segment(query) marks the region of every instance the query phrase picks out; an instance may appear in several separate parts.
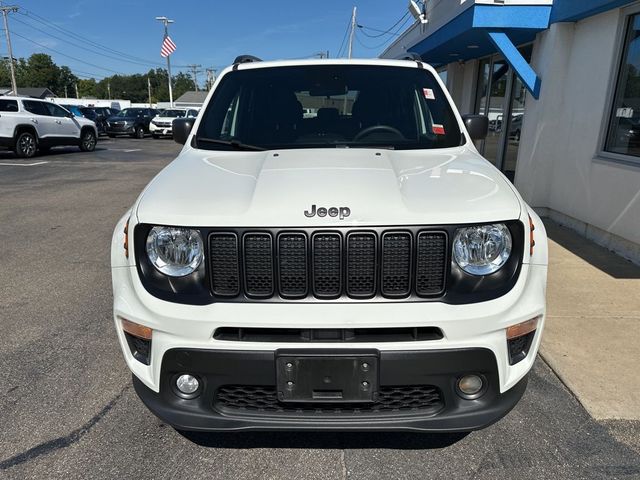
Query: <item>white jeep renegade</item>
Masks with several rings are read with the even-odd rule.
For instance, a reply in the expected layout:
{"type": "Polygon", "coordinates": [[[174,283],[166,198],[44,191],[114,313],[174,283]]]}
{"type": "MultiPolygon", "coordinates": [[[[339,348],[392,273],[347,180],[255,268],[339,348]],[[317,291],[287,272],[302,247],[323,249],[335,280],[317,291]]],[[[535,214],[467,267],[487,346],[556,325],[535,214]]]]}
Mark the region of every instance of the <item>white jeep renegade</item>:
{"type": "Polygon", "coordinates": [[[487,118],[460,115],[433,68],[418,61],[344,60],[261,62],[253,57],[241,57],[218,78],[198,118],[173,120],[173,138],[185,145],[178,158],[153,179],[116,227],[112,242],[114,316],[118,337],[139,397],[157,416],[177,428],[187,430],[293,429],[462,431],[483,428],[505,415],[522,397],[538,349],[544,322],[548,246],[543,224],[507,179],[477,152],[472,141],[487,135],[487,118]]]}
{"type": "Polygon", "coordinates": [[[54,146],[76,145],[83,151],[94,151],[99,133],[94,122],[85,118],[75,116],[64,108],[51,102],[25,97],[2,96],[0,100],[0,146],[6,147],[14,151],[17,156],[23,158],[32,158],[37,152],[44,153],[54,146]]]}

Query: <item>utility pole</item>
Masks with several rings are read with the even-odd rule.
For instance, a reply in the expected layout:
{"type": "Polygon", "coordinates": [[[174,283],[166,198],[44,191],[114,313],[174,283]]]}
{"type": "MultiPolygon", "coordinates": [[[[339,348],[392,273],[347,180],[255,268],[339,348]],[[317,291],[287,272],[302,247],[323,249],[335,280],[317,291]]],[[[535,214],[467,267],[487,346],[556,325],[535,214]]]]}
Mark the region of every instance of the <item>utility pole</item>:
{"type": "Polygon", "coordinates": [[[108,99],[111,100],[111,90],[110,83],[108,80],[107,85],[108,95],[108,99]]]}
{"type": "MultiPolygon", "coordinates": [[[[173,107],[173,101],[172,80],[170,60],[170,55],[167,55],[167,62],[168,82],[170,102],[170,106],[173,107]]],[[[168,19],[165,15],[160,17],[156,17],[156,20],[161,21],[164,26],[164,33],[163,42],[168,36],[168,25],[175,22],[174,20],[168,19]]]]}
{"type": "Polygon", "coordinates": [[[151,108],[151,86],[150,79],[151,78],[147,77],[148,83],[148,94],[149,104],[149,108],[151,108]]]}
{"type": "Polygon", "coordinates": [[[78,87],[77,83],[75,83],[75,87],[76,99],[78,99],[79,98],[78,87]]]}
{"type": "Polygon", "coordinates": [[[351,25],[351,29],[349,38],[348,57],[350,59],[352,58],[353,42],[355,33],[356,23],[356,18],[357,8],[355,5],[353,8],[351,25]]]}
{"type": "Polygon", "coordinates": [[[211,89],[215,81],[215,79],[216,69],[212,68],[206,68],[207,80],[206,82],[207,90],[211,89]]]}
{"type": "Polygon", "coordinates": [[[197,81],[197,77],[198,69],[203,66],[202,65],[196,64],[190,64],[192,65],[188,65],[188,67],[191,71],[193,76],[194,86],[195,84],[195,90],[198,91],[199,89],[197,81]]]}
{"type": "Polygon", "coordinates": [[[65,98],[68,98],[67,89],[67,85],[65,84],[64,86],[65,98]]]}
{"type": "Polygon", "coordinates": [[[17,86],[15,76],[15,70],[12,51],[12,47],[9,28],[8,21],[8,12],[18,12],[18,6],[0,6],[0,11],[2,11],[8,51],[9,58],[10,64],[10,70],[12,86],[12,94],[17,96],[17,86]]]}

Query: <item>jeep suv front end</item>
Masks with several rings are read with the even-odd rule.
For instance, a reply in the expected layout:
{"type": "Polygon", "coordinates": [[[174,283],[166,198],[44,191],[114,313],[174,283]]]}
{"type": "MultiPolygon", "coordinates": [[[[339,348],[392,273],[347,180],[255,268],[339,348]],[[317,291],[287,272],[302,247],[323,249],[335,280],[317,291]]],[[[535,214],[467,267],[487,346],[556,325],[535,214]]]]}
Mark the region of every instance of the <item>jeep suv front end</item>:
{"type": "Polygon", "coordinates": [[[505,415],[523,395],[544,327],[547,250],[544,226],[505,177],[478,154],[463,122],[432,68],[417,62],[372,60],[336,61],[259,62],[236,64],[219,77],[179,157],[152,181],[116,227],[112,242],[114,318],[119,340],[138,395],[155,414],[173,426],[187,430],[294,429],[464,431],[485,427],[505,415]]]}

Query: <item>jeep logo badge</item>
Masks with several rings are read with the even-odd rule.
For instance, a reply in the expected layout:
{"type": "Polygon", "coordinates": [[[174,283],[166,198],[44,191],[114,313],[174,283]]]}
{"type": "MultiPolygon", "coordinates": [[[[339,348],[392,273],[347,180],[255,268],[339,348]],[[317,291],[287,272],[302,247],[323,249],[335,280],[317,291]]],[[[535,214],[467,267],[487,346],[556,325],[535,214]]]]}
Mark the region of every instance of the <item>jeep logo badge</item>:
{"type": "Polygon", "coordinates": [[[308,210],[304,211],[304,215],[309,218],[311,218],[317,215],[319,217],[326,217],[327,215],[331,217],[339,217],[340,221],[350,216],[351,212],[350,208],[346,207],[333,207],[327,208],[323,207],[317,208],[315,204],[308,210]]]}

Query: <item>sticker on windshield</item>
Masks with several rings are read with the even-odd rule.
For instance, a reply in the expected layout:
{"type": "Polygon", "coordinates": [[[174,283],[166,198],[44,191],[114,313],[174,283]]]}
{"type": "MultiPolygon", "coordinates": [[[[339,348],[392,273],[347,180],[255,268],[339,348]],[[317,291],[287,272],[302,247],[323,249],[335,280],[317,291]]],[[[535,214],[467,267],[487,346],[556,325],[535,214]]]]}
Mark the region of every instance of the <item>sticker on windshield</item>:
{"type": "Polygon", "coordinates": [[[434,134],[439,135],[445,135],[445,129],[443,125],[439,124],[433,124],[432,126],[432,130],[434,134]]]}
{"type": "Polygon", "coordinates": [[[433,90],[428,88],[423,88],[423,92],[424,96],[427,100],[435,100],[435,96],[433,90]]]}

